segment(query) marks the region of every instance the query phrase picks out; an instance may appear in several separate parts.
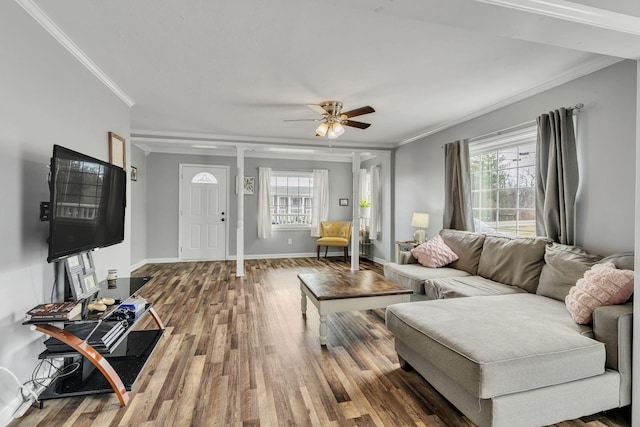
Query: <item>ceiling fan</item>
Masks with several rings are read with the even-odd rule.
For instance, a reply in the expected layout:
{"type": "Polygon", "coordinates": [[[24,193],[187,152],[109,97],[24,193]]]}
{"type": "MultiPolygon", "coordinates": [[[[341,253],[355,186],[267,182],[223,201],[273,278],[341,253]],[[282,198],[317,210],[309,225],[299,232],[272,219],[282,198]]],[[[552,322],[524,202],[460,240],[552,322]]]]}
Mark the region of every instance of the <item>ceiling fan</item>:
{"type": "Polygon", "coordinates": [[[337,101],[325,101],[319,104],[305,104],[311,109],[322,116],[322,118],[316,119],[286,120],[287,121],[321,121],[320,125],[316,129],[316,136],[322,137],[326,136],[330,139],[334,139],[344,134],[345,130],[344,126],[349,126],[364,129],[368,128],[371,124],[352,120],[350,118],[375,112],[371,106],[365,106],[350,111],[342,112],[343,103],[337,101]]]}

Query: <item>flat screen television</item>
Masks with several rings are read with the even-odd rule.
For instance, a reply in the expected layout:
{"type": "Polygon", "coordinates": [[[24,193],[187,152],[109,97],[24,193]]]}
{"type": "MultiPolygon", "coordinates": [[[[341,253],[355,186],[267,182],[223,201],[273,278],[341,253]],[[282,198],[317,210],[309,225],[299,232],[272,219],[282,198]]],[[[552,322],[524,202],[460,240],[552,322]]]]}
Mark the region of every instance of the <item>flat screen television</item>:
{"type": "Polygon", "coordinates": [[[119,243],[124,240],[124,227],[126,199],[126,173],[122,168],[63,147],[55,144],[51,161],[50,194],[49,210],[50,218],[48,262],[52,262],[74,254],[119,243]]]}

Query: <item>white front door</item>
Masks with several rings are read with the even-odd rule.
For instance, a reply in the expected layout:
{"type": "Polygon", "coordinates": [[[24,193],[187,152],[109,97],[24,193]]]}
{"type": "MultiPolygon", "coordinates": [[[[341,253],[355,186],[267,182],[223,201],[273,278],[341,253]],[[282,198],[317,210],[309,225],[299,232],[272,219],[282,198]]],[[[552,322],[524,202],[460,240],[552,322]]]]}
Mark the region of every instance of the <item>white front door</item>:
{"type": "Polygon", "coordinates": [[[226,260],[227,194],[228,167],[197,165],[180,165],[181,189],[180,226],[180,260],[226,260]]]}

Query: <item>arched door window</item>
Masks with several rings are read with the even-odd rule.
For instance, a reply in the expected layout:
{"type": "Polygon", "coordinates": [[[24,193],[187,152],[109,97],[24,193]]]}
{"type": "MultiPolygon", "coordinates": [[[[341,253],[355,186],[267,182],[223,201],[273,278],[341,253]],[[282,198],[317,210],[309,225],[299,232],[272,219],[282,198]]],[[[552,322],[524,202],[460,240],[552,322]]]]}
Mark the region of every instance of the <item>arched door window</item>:
{"type": "Polygon", "coordinates": [[[191,183],[198,184],[217,184],[217,180],[213,174],[206,172],[201,172],[197,174],[192,178],[191,183]]]}

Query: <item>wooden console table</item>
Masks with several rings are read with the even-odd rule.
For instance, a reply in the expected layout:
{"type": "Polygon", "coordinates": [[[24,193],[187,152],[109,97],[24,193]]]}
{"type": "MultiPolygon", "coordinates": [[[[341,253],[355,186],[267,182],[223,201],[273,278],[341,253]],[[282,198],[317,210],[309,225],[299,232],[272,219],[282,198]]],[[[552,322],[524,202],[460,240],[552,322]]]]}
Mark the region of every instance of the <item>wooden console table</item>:
{"type": "Polygon", "coordinates": [[[160,339],[164,334],[164,325],[156,312],[149,302],[109,348],[99,351],[69,331],[65,331],[65,327],[79,322],[97,324],[101,320],[108,320],[129,297],[138,293],[151,278],[119,278],[116,287],[110,288],[106,282],[101,283],[99,297],[108,297],[120,301],[99,317],[88,316],[76,321],[65,322],[62,328],[49,323],[35,322],[25,322],[25,324],[33,325],[36,330],[57,339],[71,348],[67,351],[51,351],[47,349],[39,355],[39,359],[64,358],[64,365],[68,366],[78,362],[79,366],[72,374],[54,379],[38,398],[42,401],[57,398],[82,395],[115,392],[122,407],[126,406],[129,400],[128,393],[132,388],[160,339]],[[158,328],[150,330],[131,330],[147,313],[151,315],[158,328]]]}

